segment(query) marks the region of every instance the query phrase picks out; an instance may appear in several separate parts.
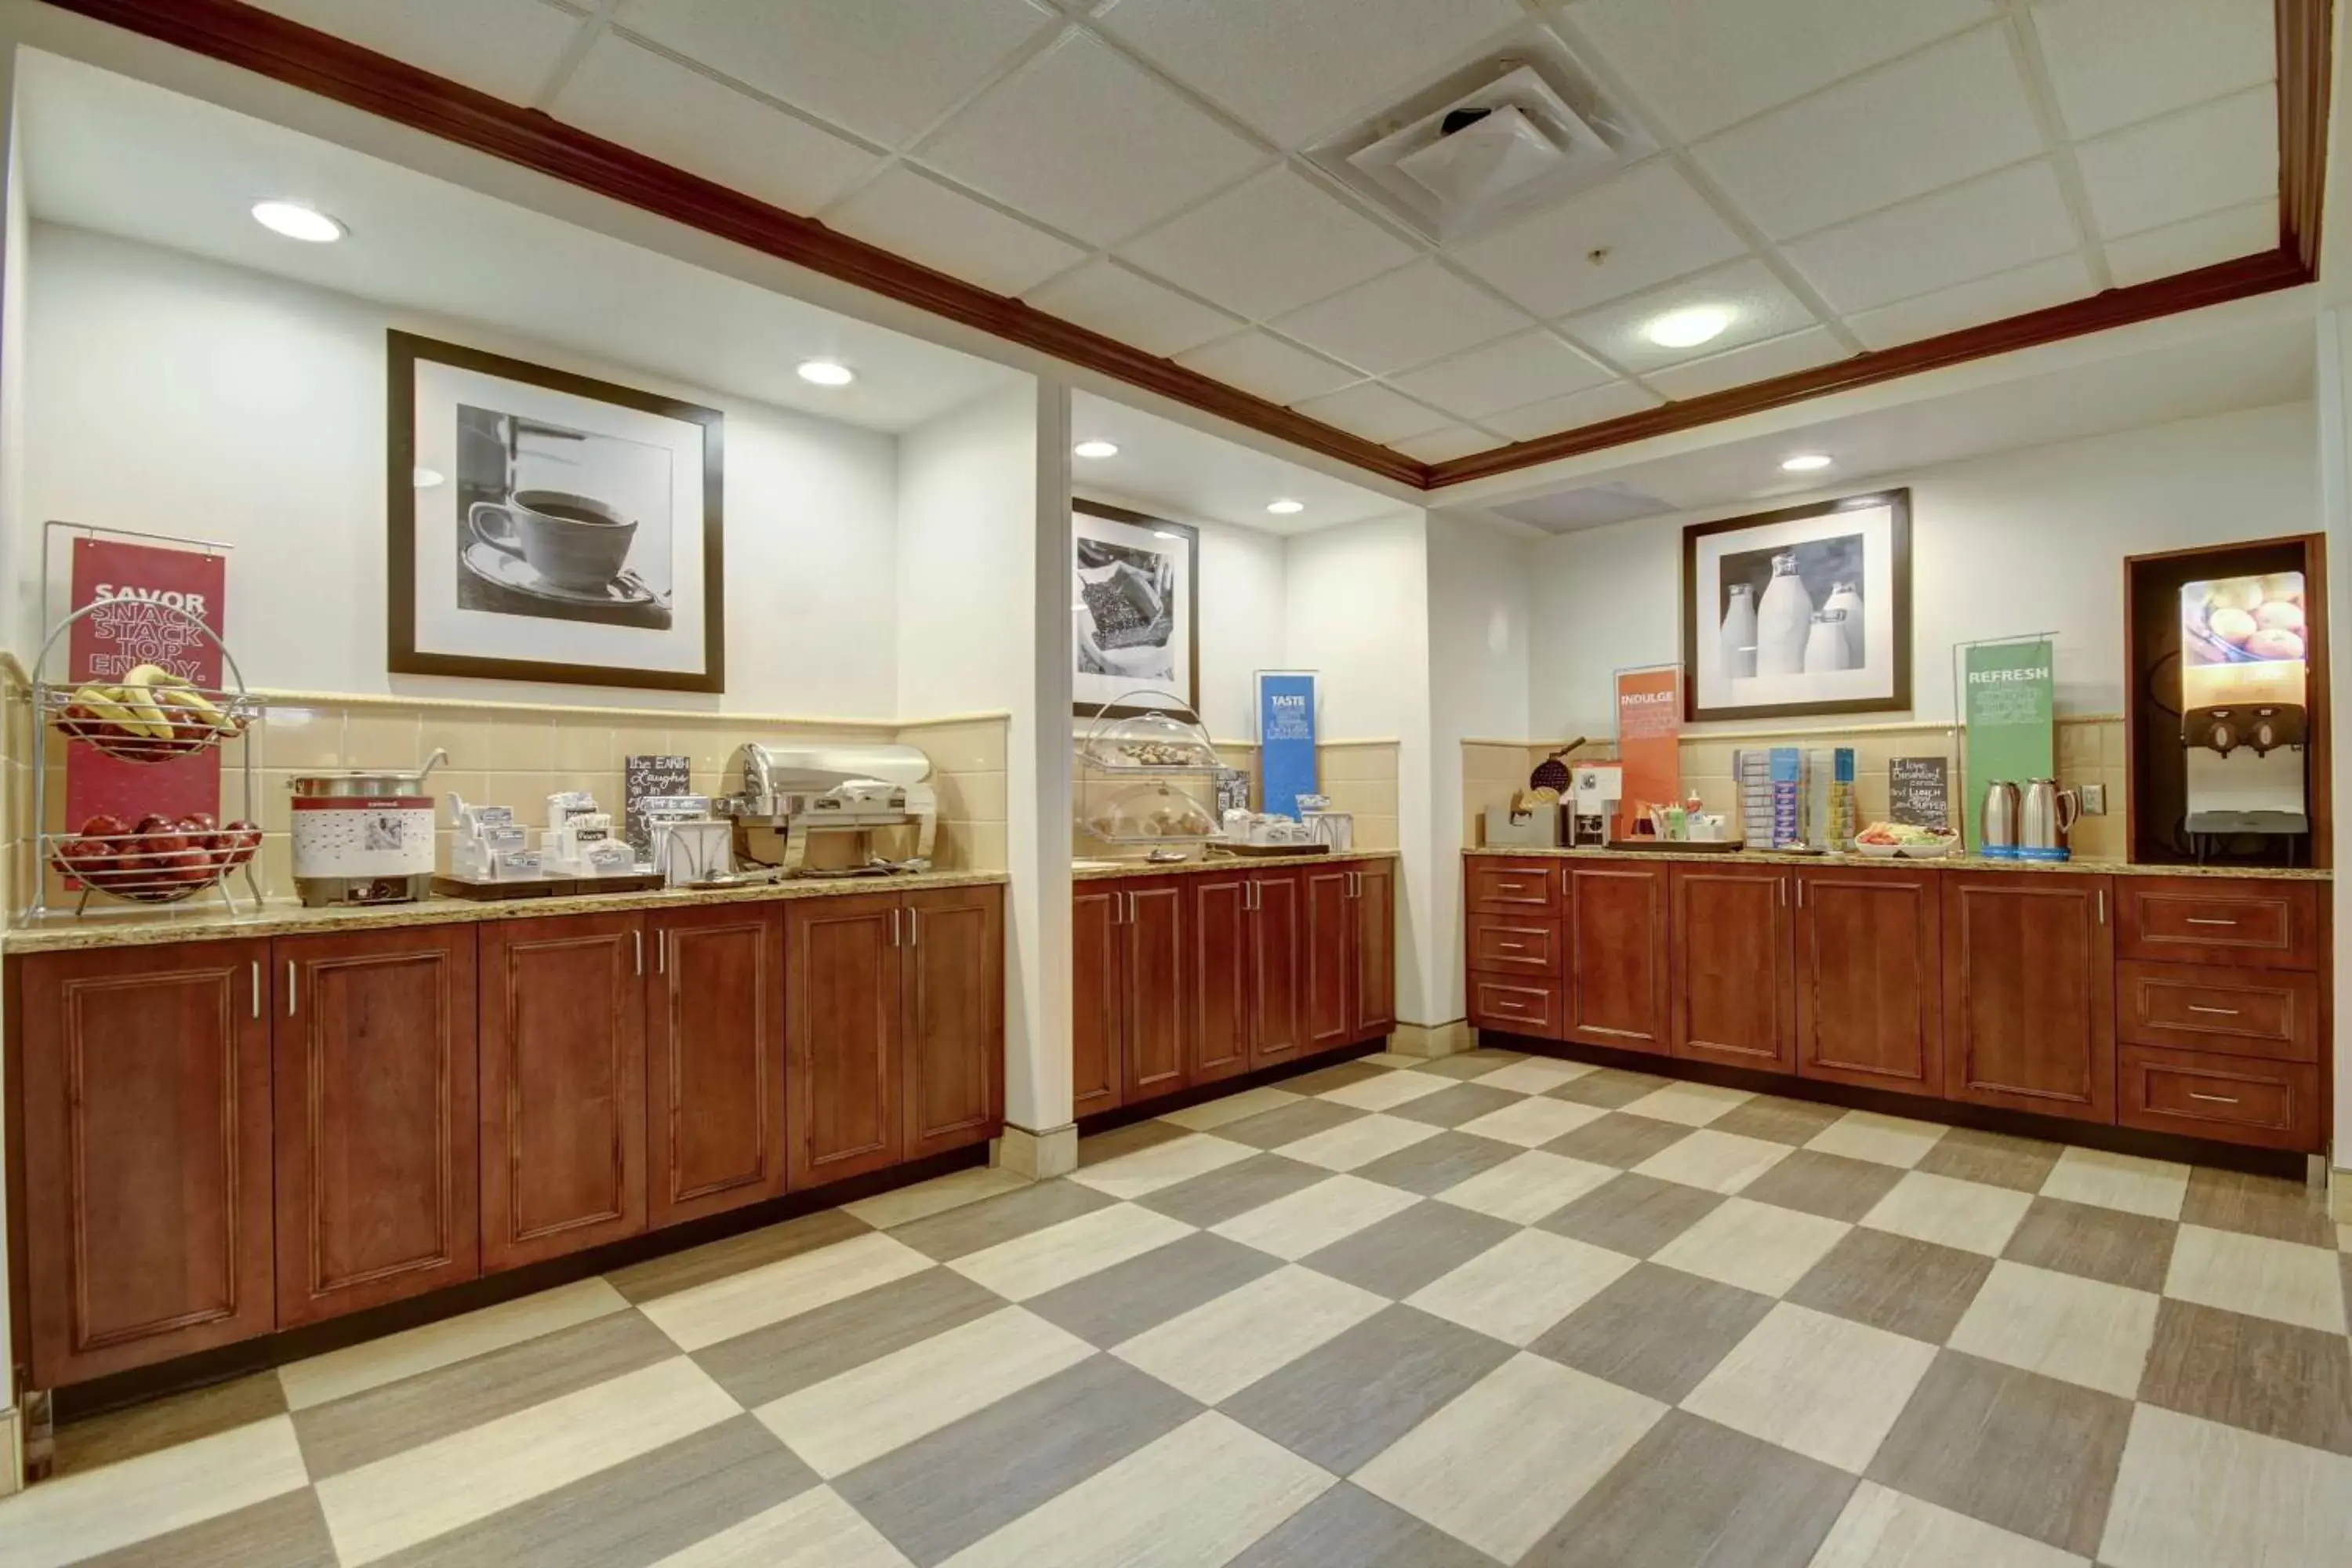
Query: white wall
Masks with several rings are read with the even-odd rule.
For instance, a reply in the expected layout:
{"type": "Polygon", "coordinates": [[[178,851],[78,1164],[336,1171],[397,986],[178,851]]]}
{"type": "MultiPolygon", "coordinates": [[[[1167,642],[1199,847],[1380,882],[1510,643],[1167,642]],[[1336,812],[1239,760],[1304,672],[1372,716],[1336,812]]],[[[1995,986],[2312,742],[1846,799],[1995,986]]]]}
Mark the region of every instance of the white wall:
{"type": "MultiPolygon", "coordinates": [[[[0,51],[0,124],[7,142],[0,164],[6,186],[0,216],[0,569],[15,557],[26,529],[24,488],[25,321],[30,226],[16,131],[14,79],[16,50],[0,51]]],[[[33,634],[19,595],[6,591],[0,581],[0,647],[29,658],[28,639],[33,634]]],[[[20,1479],[18,1441],[14,1416],[0,1415],[0,1496],[13,1489],[20,1479]]],[[[11,1347],[9,1248],[0,1247],[0,1347],[11,1347]]],[[[0,1352],[0,1414],[13,1410],[14,1356],[0,1352]]],[[[0,1216],[7,1214],[5,1118],[0,1118],[0,1216]]],[[[0,842],[16,838],[20,825],[0,822],[0,842]]],[[[0,1066],[0,1104],[13,1091],[0,1066]]]]}
{"type": "MultiPolygon", "coordinates": [[[[2342,563],[2352,563],[2352,321],[2340,305],[2318,315],[2317,393],[2313,422],[2318,460],[2314,464],[2331,562],[2327,611],[2330,626],[2352,626],[2352,572],[2342,563]]],[[[2337,1217],[2352,1214],[2352,1023],[2338,1010],[2334,1026],[2334,1139],[2330,1152],[2337,1217]]],[[[2352,879],[2339,875],[2331,883],[2335,974],[2352,974],[2352,879]]],[[[2333,821],[2340,825],[2352,820],[2352,758],[2336,763],[2331,784],[2333,821]]],[[[2343,859],[2341,827],[2336,858],[2343,859]]],[[[2339,679],[2330,689],[2344,689],[2339,679]]]]}
{"type": "MultiPolygon", "coordinates": [[[[1924,721],[1951,718],[1950,647],[1959,640],[2056,629],[2060,710],[2113,714],[2124,709],[2121,563],[2125,555],[2314,530],[2320,515],[2313,405],[2302,402],[2017,451],[1906,475],[1874,477],[1822,491],[1822,497],[1909,485],[1913,500],[1914,710],[1924,721]]],[[[1766,509],[1760,502],[1568,534],[1538,549],[1530,718],[1536,734],[1609,733],[1612,669],[1679,659],[1680,530],[1685,523],[1766,509]]]]}

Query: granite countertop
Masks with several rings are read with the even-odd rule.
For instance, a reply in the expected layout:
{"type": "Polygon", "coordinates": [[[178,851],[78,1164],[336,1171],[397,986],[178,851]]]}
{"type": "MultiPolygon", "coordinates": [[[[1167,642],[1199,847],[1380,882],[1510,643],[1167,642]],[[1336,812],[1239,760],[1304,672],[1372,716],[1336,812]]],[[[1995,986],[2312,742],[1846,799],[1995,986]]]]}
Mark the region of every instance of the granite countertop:
{"type": "Polygon", "coordinates": [[[13,954],[247,937],[271,937],[742,902],[756,902],[1003,884],[1009,876],[1000,871],[935,871],[841,878],[810,878],[724,888],[684,889],[479,900],[437,897],[416,902],[364,907],[307,908],[290,900],[272,900],[256,911],[248,903],[232,913],[215,900],[103,916],[57,915],[0,933],[0,951],[13,954]]]}
{"type": "Polygon", "coordinates": [[[2106,860],[2030,861],[1991,858],[1977,855],[1957,855],[1936,858],[1884,858],[1848,854],[1797,854],[1744,849],[1733,851],[1625,851],[1596,847],[1516,847],[1505,846],[1465,848],[1467,857],[1504,858],[1581,858],[1744,865],[1840,866],[1864,865],[1939,868],[1973,872],[2035,872],[2157,877],[2192,877],[2315,881],[2332,881],[2332,872],[2326,869],[2148,865],[2106,860]]]}
{"type": "Polygon", "coordinates": [[[1208,858],[1169,863],[1080,859],[1074,863],[1073,880],[1079,882],[1106,879],[1190,875],[1244,867],[1262,869],[1337,863],[1359,863],[1396,858],[1398,850],[1353,850],[1324,853],[1241,856],[1223,854],[1208,858]]]}

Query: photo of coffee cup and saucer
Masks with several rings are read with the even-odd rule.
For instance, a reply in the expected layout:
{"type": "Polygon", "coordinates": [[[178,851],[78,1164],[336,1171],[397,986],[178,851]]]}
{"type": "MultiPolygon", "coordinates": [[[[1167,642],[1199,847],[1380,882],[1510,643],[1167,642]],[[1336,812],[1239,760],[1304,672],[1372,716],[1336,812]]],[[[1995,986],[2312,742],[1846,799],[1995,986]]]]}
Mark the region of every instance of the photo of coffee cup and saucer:
{"type": "Polygon", "coordinates": [[[478,501],[469,510],[464,564],[474,575],[499,587],[563,604],[592,606],[626,606],[656,604],[660,596],[625,564],[638,525],[605,501],[557,490],[526,489],[504,502],[478,501]]]}
{"type": "Polygon", "coordinates": [[[538,418],[459,405],[459,480],[455,533],[459,608],[492,613],[666,629],[671,622],[671,460],[668,452],[638,441],[585,431],[538,418]]]}

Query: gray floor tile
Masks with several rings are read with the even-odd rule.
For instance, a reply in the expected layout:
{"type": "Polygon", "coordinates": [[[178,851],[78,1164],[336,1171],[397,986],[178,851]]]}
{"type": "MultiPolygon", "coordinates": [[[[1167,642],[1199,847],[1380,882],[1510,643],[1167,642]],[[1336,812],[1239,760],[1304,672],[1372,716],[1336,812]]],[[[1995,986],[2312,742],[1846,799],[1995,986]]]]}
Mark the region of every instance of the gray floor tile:
{"type": "Polygon", "coordinates": [[[1299,1260],[1308,1268],[1394,1300],[1400,1300],[1506,1239],[1520,1227],[1495,1217],[1448,1205],[1424,1202],[1379,1221],[1299,1260]]]}
{"type": "Polygon", "coordinates": [[[338,1559],[314,1490],[304,1489],[123,1548],[83,1560],[79,1568],[336,1568],[338,1559]]]}
{"type": "Polygon", "coordinates": [[[1743,1197],[1844,1221],[1858,1222],[1905,1174],[1897,1167],[1799,1148],[1740,1191],[1743,1197]]]}
{"type": "Polygon", "coordinates": [[[1709,1125],[1716,1130],[1800,1147],[1846,1113],[1843,1108],[1760,1095],[1737,1107],[1709,1125]]]}
{"type": "Polygon", "coordinates": [[[1514,1063],[1528,1059],[1527,1054],[1502,1049],[1481,1048],[1474,1051],[1433,1058],[1413,1069],[1465,1080],[1474,1079],[1514,1063]]]}
{"type": "Polygon", "coordinates": [[[1856,1484],[1855,1478],[1824,1464],[1677,1410],[1669,1411],[1519,1563],[1527,1568],[1804,1568],[1832,1527],[1856,1484]]]}
{"type": "Polygon", "coordinates": [[[1843,1237],[1784,1297],[1790,1301],[1937,1345],[1947,1341],[1992,1270],[1992,1258],[1866,1227],[1856,1227],[1843,1237]]]}
{"type": "Polygon", "coordinates": [[[936,1267],[696,1352],[695,1361],[737,1401],[750,1409],[803,1389],[1004,1308],[1003,1300],[950,1269],[936,1267]]]}
{"type": "MultiPolygon", "coordinates": [[[[1214,1136],[1269,1151],[1361,1118],[1367,1111],[1325,1100],[1307,1098],[1215,1128],[1214,1136]]],[[[1365,1068],[1362,1073],[1375,1076],[1388,1069],[1365,1068]]],[[[1282,1086],[1303,1093],[1296,1079],[1282,1086]]]]}
{"type": "Polygon", "coordinates": [[[287,1407],[281,1383],[273,1370],[143,1405],[139,1405],[64,1424],[55,1430],[51,1479],[177,1446],[284,1413],[287,1407]]]}
{"type": "Polygon", "coordinates": [[[1261,1153],[1142,1195],[1130,1202],[1203,1229],[1330,1178],[1331,1171],[1270,1152],[1261,1153]]]}
{"type": "Polygon", "coordinates": [[[1189,1131],[1176,1124],[1154,1120],[1136,1122],[1079,1140],[1077,1163],[1082,1168],[1189,1136],[1189,1131]]]}
{"type": "Polygon", "coordinates": [[[890,1237],[940,1262],[947,1262],[1113,1205],[1118,1200],[1093,1188],[1062,1179],[1041,1182],[896,1227],[890,1237]]]}
{"type": "Polygon", "coordinates": [[[1559,1085],[1545,1092],[1549,1097],[1611,1109],[1619,1108],[1665,1086],[1671,1080],[1656,1075],[1604,1068],[1559,1085]]]}
{"type": "Polygon", "coordinates": [[[1357,1167],[1352,1175],[1427,1195],[1439,1194],[1482,1172],[1523,1153],[1521,1147],[1450,1129],[1357,1167]]]}
{"type": "Polygon", "coordinates": [[[1195,1402],[1112,1357],[1098,1355],[835,1479],[834,1488],[919,1568],[929,1568],[1178,1426],[1201,1409],[1195,1402]]]}
{"type": "Polygon", "coordinates": [[[1389,1114],[1434,1126],[1453,1128],[1515,1103],[1528,1097],[1508,1090],[1466,1082],[1392,1108],[1389,1114]]]}
{"type": "Polygon", "coordinates": [[[2038,1192],[2063,1152],[2063,1145],[2004,1134],[1956,1127],[1946,1133],[1915,1168],[1929,1173],[2033,1193],[2038,1192]]]}
{"type": "Polygon", "coordinates": [[[1658,1265],[1643,1262],[1528,1345],[1529,1351],[1668,1404],[1679,1403],[1761,1321],[1774,1304],[1769,1298],[1658,1265]]]}
{"type": "Polygon", "coordinates": [[[1349,1475],[1514,1354],[1511,1347],[1412,1308],[1394,1305],[1222,1403],[1223,1412],[1336,1475],[1349,1475]]]}
{"type": "Polygon", "coordinates": [[[1594,1163],[1629,1169],[1687,1137],[1695,1129],[1686,1125],[1613,1111],[1543,1144],[1547,1151],[1594,1163]]]}
{"type": "Polygon", "coordinates": [[[842,1209],[828,1209],[667,1257],[653,1258],[609,1274],[606,1279],[625,1299],[637,1304],[818,1248],[868,1232],[873,1227],[842,1209]]]}
{"type": "Polygon", "coordinates": [[[1101,1348],[1113,1346],[1282,1267],[1281,1259],[1220,1237],[1201,1231],[1026,1300],[1025,1309],[1101,1348]]]}
{"type": "Polygon", "coordinates": [[[1372,1065],[1358,1059],[1337,1063],[1281,1081],[1279,1087],[1295,1093],[1310,1096],[1319,1095],[1381,1076],[1394,1068],[1372,1065]]]}
{"type": "Polygon", "coordinates": [[[2261,1236],[2273,1239],[2329,1248],[2336,1247],[2336,1225],[2328,1212],[2326,1196],[2295,1181],[2199,1167],[2192,1170],[2180,1217],[2183,1223],[2261,1236]]]}
{"type": "Polygon", "coordinates": [[[1867,1469],[1871,1480],[2085,1557],[2097,1551],[2130,1423],[2131,1403],[2097,1391],[1947,1350],[1940,1352],[1867,1469]]]}
{"type": "Polygon", "coordinates": [[[2037,1196],[2011,1237],[2003,1253],[2011,1260],[2137,1289],[2159,1291],[2167,1276],[2179,1227],[2171,1221],[2105,1207],[2037,1196]]]}
{"type": "Polygon", "coordinates": [[[1352,1485],[1341,1481],[1234,1561],[1230,1568],[1493,1568],[1494,1559],[1352,1485]]]}
{"type": "Polygon", "coordinates": [[[2138,1396],[2143,1402],[2335,1453],[2352,1456],[2352,1342],[2338,1335],[2176,1300],[2165,1300],[2159,1307],[2156,1332],[2138,1396]]]}
{"type": "Polygon", "coordinates": [[[1677,1184],[1628,1173],[1585,1194],[1539,1223],[1539,1227],[1636,1258],[1648,1258],[1725,1202],[1721,1195],[1677,1184]]]}

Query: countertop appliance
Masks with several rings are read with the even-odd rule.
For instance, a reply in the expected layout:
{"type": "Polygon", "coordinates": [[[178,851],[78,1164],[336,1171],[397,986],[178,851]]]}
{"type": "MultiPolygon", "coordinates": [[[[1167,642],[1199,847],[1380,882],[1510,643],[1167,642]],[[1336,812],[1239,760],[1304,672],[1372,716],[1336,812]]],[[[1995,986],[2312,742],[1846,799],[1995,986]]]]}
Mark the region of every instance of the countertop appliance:
{"type": "Polygon", "coordinates": [[[2021,854],[2043,858],[2063,857],[2066,851],[2066,835],[2079,816],[2079,795],[2072,789],[2061,789],[2053,779],[2039,778],[2029,781],[2021,793],[2015,843],[2021,854]]]}
{"type": "Polygon", "coordinates": [[[1572,771],[1572,806],[1569,836],[1570,847],[1606,846],[1614,835],[1614,823],[1622,797],[1622,767],[1616,764],[1580,763],[1572,771]]]}
{"type": "Polygon", "coordinates": [[[740,860],[779,868],[786,875],[866,874],[930,869],[936,835],[937,798],[928,783],[933,765],[920,749],[900,744],[805,744],[750,742],[737,748],[713,804],[714,814],[732,820],[734,852],[740,860]],[[812,871],[805,866],[810,836],[822,831],[866,834],[868,853],[845,872],[812,871]],[[903,826],[915,829],[913,854],[895,862],[871,853],[874,830],[903,826]],[[756,835],[763,830],[782,840],[779,859],[761,855],[756,835]]]}
{"type": "Polygon", "coordinates": [[[295,887],[307,907],[382,904],[420,900],[429,896],[436,867],[436,799],[425,791],[425,779],[447,756],[438,749],[415,771],[367,771],[299,775],[291,780],[291,847],[295,887]]]}
{"type": "Polygon", "coordinates": [[[2019,844],[2021,801],[2018,786],[2011,781],[1994,781],[1987,786],[1979,823],[1979,839],[1984,853],[1997,857],[2015,849],[2019,844]]]}

